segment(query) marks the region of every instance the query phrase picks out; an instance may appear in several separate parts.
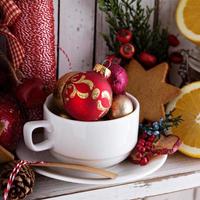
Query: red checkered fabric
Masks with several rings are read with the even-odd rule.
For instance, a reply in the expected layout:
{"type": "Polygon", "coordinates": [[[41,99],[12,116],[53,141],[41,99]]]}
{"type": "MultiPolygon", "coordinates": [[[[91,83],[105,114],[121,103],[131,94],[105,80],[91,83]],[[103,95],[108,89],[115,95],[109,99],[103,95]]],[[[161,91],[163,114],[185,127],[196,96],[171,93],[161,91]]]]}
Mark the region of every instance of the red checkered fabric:
{"type": "Polygon", "coordinates": [[[0,34],[4,35],[7,38],[10,52],[14,69],[18,69],[21,65],[23,62],[25,54],[24,49],[23,47],[15,36],[10,32],[9,27],[13,25],[21,13],[21,11],[17,6],[13,0],[0,0],[0,6],[3,12],[3,20],[1,25],[0,23],[0,34]]]}

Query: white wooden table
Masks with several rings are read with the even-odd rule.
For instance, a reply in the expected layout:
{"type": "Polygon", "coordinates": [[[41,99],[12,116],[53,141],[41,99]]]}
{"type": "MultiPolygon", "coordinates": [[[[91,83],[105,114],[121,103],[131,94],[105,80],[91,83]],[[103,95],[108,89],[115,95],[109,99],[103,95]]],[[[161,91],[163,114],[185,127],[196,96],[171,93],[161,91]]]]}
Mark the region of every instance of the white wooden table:
{"type": "Polygon", "coordinates": [[[124,184],[118,185],[104,186],[88,185],[68,183],[51,179],[38,175],[36,181],[36,185],[34,189],[34,193],[27,198],[30,200],[50,199],[51,200],[131,200],[135,199],[156,200],[199,200],[200,198],[199,191],[196,189],[190,189],[200,187],[200,160],[196,159],[189,158],[177,153],[176,155],[169,157],[167,161],[160,170],[147,177],[142,180],[135,182],[131,182],[124,184]],[[177,193],[167,195],[162,194],[172,193],[175,192],[177,193]],[[180,191],[182,190],[186,190],[179,193],[176,191],[180,191]],[[162,195],[158,197],[150,197],[153,196],[157,196],[162,195]]]}

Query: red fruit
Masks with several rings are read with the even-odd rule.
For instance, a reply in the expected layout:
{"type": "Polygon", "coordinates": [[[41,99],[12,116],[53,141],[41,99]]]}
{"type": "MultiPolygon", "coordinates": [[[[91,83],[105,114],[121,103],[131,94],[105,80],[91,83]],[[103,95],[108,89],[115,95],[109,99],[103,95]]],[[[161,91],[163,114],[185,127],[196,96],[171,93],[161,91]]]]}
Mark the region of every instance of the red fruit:
{"type": "Polygon", "coordinates": [[[171,33],[168,37],[168,42],[170,46],[177,47],[180,43],[180,42],[176,36],[172,34],[171,33]]]}
{"type": "Polygon", "coordinates": [[[132,37],[132,32],[130,30],[126,29],[121,29],[121,30],[117,32],[116,37],[117,40],[122,43],[129,43],[131,41],[132,37]]]}
{"type": "Polygon", "coordinates": [[[181,64],[183,61],[183,56],[178,52],[173,52],[169,57],[170,62],[171,62],[175,64],[181,64]]]}
{"type": "Polygon", "coordinates": [[[22,136],[23,126],[23,120],[22,115],[19,108],[14,100],[10,97],[0,96],[0,145],[1,145],[5,148],[10,151],[14,151],[15,150],[21,136],[22,136]]]}
{"type": "Polygon", "coordinates": [[[39,106],[43,104],[47,96],[47,93],[45,92],[45,88],[44,84],[41,79],[37,78],[31,78],[33,79],[28,79],[23,82],[22,84],[17,87],[16,94],[17,99],[28,108],[33,108],[39,106]]]}
{"type": "Polygon", "coordinates": [[[139,59],[141,62],[143,64],[149,67],[151,67],[155,66],[155,65],[157,62],[157,58],[153,55],[144,51],[145,52],[140,53],[139,58],[139,59]]]}
{"type": "Polygon", "coordinates": [[[120,53],[124,58],[128,59],[132,58],[135,52],[135,49],[133,45],[129,43],[125,43],[127,44],[123,44],[120,48],[120,53]]]}

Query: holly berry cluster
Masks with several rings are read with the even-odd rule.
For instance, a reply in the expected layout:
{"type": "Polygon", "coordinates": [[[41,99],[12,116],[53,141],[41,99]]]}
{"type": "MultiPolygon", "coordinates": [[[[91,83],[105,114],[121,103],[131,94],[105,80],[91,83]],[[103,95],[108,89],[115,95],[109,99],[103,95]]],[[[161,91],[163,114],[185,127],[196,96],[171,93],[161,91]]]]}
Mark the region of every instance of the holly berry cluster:
{"type": "Polygon", "coordinates": [[[177,136],[171,135],[166,135],[167,129],[168,131],[170,127],[174,126],[178,126],[181,122],[182,120],[180,116],[176,117],[177,118],[172,118],[171,113],[167,114],[165,119],[161,119],[157,122],[150,123],[144,124],[140,124],[140,132],[138,141],[136,146],[131,154],[129,158],[132,162],[136,164],[145,165],[153,158],[157,156],[168,154],[172,154],[172,153],[176,152],[181,143],[179,138],[177,136]]]}
{"type": "Polygon", "coordinates": [[[167,29],[161,29],[160,25],[159,23],[152,28],[151,29],[150,22],[150,18],[154,10],[148,7],[146,8],[141,7],[141,0],[124,0],[120,1],[104,0],[99,0],[99,6],[102,11],[106,13],[106,20],[109,25],[109,35],[105,34],[102,34],[105,40],[110,51],[115,55],[120,58],[122,58],[122,63],[125,64],[133,57],[139,61],[145,68],[150,68],[162,62],[169,62],[179,64],[183,62],[183,56],[178,52],[174,52],[169,54],[170,47],[176,47],[181,43],[176,36],[168,33],[167,29]]]}

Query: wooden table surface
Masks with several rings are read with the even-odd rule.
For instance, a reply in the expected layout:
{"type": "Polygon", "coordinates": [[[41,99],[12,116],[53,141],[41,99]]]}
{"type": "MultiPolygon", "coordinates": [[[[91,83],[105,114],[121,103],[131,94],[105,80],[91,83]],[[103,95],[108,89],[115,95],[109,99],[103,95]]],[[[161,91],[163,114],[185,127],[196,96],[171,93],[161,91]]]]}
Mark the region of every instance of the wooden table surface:
{"type": "Polygon", "coordinates": [[[196,159],[189,158],[178,153],[170,157],[169,157],[165,164],[156,172],[147,177],[142,180],[135,182],[130,182],[125,184],[117,185],[105,186],[89,185],[69,183],[65,182],[59,181],[42,176],[38,175],[36,181],[36,185],[34,189],[34,193],[27,198],[30,200],[48,199],[53,200],[123,200],[143,198],[151,196],[174,192],[191,188],[200,187],[200,160],[196,159]]]}

